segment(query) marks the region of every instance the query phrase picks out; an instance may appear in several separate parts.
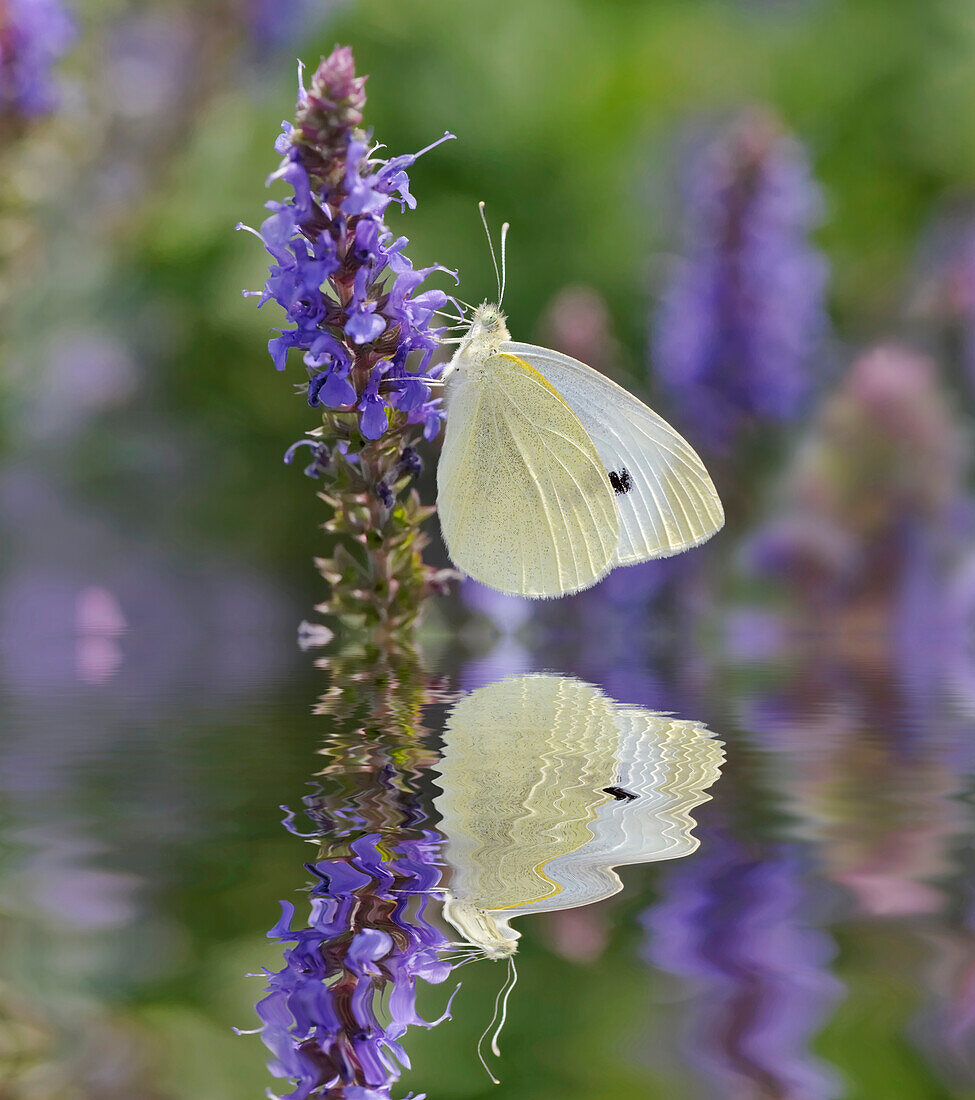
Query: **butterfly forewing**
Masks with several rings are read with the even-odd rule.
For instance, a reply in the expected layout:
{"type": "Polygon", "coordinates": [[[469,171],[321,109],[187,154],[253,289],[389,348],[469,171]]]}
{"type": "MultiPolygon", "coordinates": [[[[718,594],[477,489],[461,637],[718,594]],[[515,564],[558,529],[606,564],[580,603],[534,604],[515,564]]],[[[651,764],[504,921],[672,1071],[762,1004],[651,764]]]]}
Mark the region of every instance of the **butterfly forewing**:
{"type": "Polygon", "coordinates": [[[534,597],[555,597],[586,588],[605,575],[614,563],[621,524],[614,491],[592,440],[570,407],[536,370],[513,354],[497,354],[476,370],[457,372],[448,381],[446,434],[438,469],[438,504],[441,526],[450,556],[457,566],[478,581],[505,592],[534,597]]]}
{"type": "Polygon", "coordinates": [[[535,368],[566,400],[592,440],[612,482],[620,515],[621,531],[615,564],[623,565],[680,553],[709,539],[724,523],[724,511],[711,479],[695,450],[662,418],[613,381],[584,364],[558,352],[528,344],[509,342],[503,348],[535,368]]]}
{"type": "Polygon", "coordinates": [[[617,776],[618,735],[612,700],[596,687],[571,678],[540,674],[511,677],[479,688],[455,703],[446,725],[439,783],[444,793],[435,800],[447,846],[446,858],[453,871],[449,885],[455,897],[483,910],[525,909],[561,891],[544,871],[548,861],[576,852],[592,841],[592,829],[601,805],[613,800],[603,789],[617,776]]]}

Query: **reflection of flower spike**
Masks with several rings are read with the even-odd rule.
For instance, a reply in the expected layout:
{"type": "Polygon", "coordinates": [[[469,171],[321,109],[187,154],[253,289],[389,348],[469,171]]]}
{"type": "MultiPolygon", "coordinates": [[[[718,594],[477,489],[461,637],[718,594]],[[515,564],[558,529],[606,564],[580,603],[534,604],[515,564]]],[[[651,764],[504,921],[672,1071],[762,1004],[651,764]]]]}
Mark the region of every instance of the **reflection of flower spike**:
{"type": "Polygon", "coordinates": [[[646,958],[664,970],[697,980],[701,993],[692,1003],[694,1018],[689,1039],[694,1061],[715,1084],[717,1095],[787,1096],[796,1100],[830,1100],[841,1093],[834,1072],[811,1055],[807,1046],[841,988],[827,968],[834,948],[826,934],[801,922],[804,863],[795,846],[780,845],[751,853],[724,831],[702,837],[702,851],[693,859],[673,866],[666,875],[664,899],[645,914],[644,923],[651,936],[646,946],[646,958]]]}
{"type": "Polygon", "coordinates": [[[271,1073],[292,1080],[289,1100],[327,1097],[345,1100],[389,1100],[391,1087],[410,1063],[401,1041],[410,1026],[433,1027],[449,1017],[451,997],[441,1017],[429,1020],[419,1013],[416,1002],[419,983],[440,984],[450,975],[453,963],[441,955],[449,941],[426,917],[427,902],[440,891],[442,839],[427,823],[428,814],[419,791],[420,775],[432,756],[423,739],[422,707],[436,699],[414,650],[408,649],[346,649],[316,662],[329,670],[330,685],[315,711],[331,724],[322,753],[328,759],[302,800],[307,826],[299,826],[289,810],[283,824],[295,836],[320,843],[317,859],[305,866],[313,876],[308,923],[296,923],[294,905],[284,900],[281,916],[268,936],[285,944],[283,967],[268,973],[265,994],[257,1005],[263,1040],[273,1054],[271,1073]]]}
{"type": "Polygon", "coordinates": [[[269,934],[270,938],[295,945],[285,950],[285,967],[269,975],[265,998],[257,1006],[264,1041],[275,1057],[271,1072],[297,1082],[290,1100],[325,1095],[340,1087],[369,1088],[382,1097],[410,1061],[399,1041],[410,1026],[432,1027],[449,1018],[450,1002],[440,1019],[425,1021],[416,1010],[417,979],[439,985],[450,975],[451,965],[439,957],[447,939],[424,918],[427,897],[439,881],[439,836],[426,830],[419,837],[392,843],[372,833],[350,843],[348,855],[308,864],[318,881],[312,889],[309,927],[293,929],[294,906],[284,901],[282,917],[269,934]]]}

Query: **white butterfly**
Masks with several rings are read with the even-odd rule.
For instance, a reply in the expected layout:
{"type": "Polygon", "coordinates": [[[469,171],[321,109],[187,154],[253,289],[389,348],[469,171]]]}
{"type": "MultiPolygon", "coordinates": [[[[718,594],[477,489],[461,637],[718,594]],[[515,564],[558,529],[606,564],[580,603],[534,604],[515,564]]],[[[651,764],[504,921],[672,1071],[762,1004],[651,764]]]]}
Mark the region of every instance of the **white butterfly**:
{"type": "Polygon", "coordinates": [[[717,781],[724,758],[722,744],[701,724],[614,701],[593,684],[547,673],[515,676],[478,688],[455,704],[446,723],[438,781],[443,793],[435,799],[450,877],[443,914],[467,943],[489,958],[504,958],[516,952],[519,934],[509,922],[520,915],[585,906],[623,889],[614,867],[680,858],[697,849],[691,810],[710,797],[704,792],[717,781]]]}
{"type": "Polygon", "coordinates": [[[494,1016],[478,1042],[478,1057],[493,1081],[499,1083],[481,1054],[482,1043],[501,1016],[490,1045],[495,1056],[517,974],[514,960],[520,935],[509,923],[518,916],[586,905],[616,893],[623,887],[614,867],[680,858],[697,849],[692,810],[710,797],[705,792],[719,777],[724,758],[722,743],[700,724],[617,702],[593,685],[572,678],[547,674],[512,676],[474,690],[453,705],[444,732],[438,782],[443,794],[435,798],[450,876],[442,914],[462,938],[452,946],[460,959],[508,959],[509,972],[495,1002],[494,1016]]]}
{"type": "MultiPolygon", "coordinates": [[[[704,542],[723,526],[724,512],[711,478],[693,448],[663,419],[612,380],[571,357],[549,349],[512,341],[499,305],[485,303],[477,308],[445,373],[446,434],[438,468],[438,512],[449,555],[457,567],[481,583],[506,593],[531,597],[558,597],[588,588],[618,566],[674,555],[704,542]]],[[[503,297],[503,275],[499,275],[499,304],[503,297]]],[[[507,224],[502,231],[502,257],[507,224]]]]}

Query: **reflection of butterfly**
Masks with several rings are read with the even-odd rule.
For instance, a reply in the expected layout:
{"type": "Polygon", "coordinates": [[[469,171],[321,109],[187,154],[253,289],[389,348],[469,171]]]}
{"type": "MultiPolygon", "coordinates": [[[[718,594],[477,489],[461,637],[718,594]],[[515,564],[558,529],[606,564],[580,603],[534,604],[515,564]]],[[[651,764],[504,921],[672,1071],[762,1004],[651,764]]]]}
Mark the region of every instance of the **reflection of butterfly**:
{"type": "Polygon", "coordinates": [[[511,340],[500,307],[486,303],[477,308],[446,373],[447,426],[438,471],[438,512],[450,557],[460,569],[487,586],[524,597],[557,597],[588,588],[616,567],[677,554],[707,540],[722,526],[725,514],[713,484],[697,453],[667,422],[607,377],[562,353],[511,340]]]}
{"type": "Polygon", "coordinates": [[[613,701],[598,688],[575,679],[541,674],[512,677],[477,689],[454,705],[446,726],[440,772],[441,795],[436,799],[451,877],[444,915],[466,941],[495,959],[514,953],[518,935],[508,924],[514,916],[587,904],[617,892],[623,887],[613,867],[680,857],[697,848],[690,811],[709,797],[703,792],[717,780],[723,756],[720,742],[698,724],[613,701]]]}

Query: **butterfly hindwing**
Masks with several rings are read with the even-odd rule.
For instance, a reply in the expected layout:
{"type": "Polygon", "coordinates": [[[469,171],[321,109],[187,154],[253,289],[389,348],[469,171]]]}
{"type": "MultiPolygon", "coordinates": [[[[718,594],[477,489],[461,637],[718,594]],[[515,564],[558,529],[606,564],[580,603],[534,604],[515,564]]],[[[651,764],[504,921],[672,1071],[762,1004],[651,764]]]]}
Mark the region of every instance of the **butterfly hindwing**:
{"type": "Polygon", "coordinates": [[[516,355],[494,354],[476,371],[458,371],[448,379],[446,435],[438,468],[438,508],[442,530],[452,561],[477,581],[505,592],[534,597],[557,597],[591,586],[613,567],[621,527],[614,491],[593,442],[570,407],[540,374],[516,355]]]}
{"type": "Polygon", "coordinates": [[[620,515],[621,531],[615,566],[678,554],[707,540],[724,525],[724,514],[718,494],[698,454],[668,423],[616,383],[586,365],[561,353],[529,344],[509,342],[502,347],[535,368],[566,400],[593,442],[610,478],[620,515]]]}

